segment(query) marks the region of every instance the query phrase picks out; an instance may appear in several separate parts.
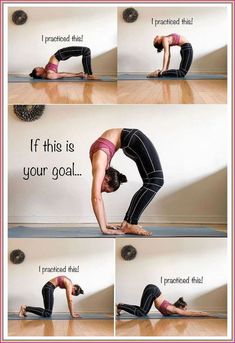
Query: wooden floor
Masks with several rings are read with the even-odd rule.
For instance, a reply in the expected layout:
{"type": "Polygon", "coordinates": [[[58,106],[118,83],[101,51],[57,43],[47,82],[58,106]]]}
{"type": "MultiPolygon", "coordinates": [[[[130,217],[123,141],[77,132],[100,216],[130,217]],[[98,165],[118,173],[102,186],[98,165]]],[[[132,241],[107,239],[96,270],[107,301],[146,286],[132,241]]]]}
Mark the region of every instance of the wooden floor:
{"type": "Polygon", "coordinates": [[[12,105],[17,104],[117,104],[117,86],[116,82],[101,82],[97,81],[93,82],[47,82],[43,83],[38,82],[34,83],[8,83],[8,103],[12,105]]]}
{"type": "Polygon", "coordinates": [[[8,335],[11,336],[113,336],[113,320],[92,320],[87,320],[24,320],[12,320],[8,321],[8,335]]]}
{"type": "Polygon", "coordinates": [[[210,319],[178,318],[176,319],[152,319],[147,320],[143,319],[123,320],[116,321],[116,336],[182,336],[227,336],[227,319],[210,319]]]}
{"type": "Polygon", "coordinates": [[[127,81],[118,81],[118,87],[117,91],[119,104],[222,104],[227,103],[227,80],[145,80],[136,80],[138,81],[129,80],[127,81]]]}
{"type": "Polygon", "coordinates": [[[34,83],[8,83],[8,98],[9,104],[118,104],[211,104],[222,104],[227,103],[227,80],[164,80],[139,80],[135,81],[131,80],[129,81],[107,82],[54,82],[42,83],[38,82],[34,83]]]}
{"type": "MultiPolygon", "coordinates": [[[[116,321],[116,336],[199,336],[227,336],[227,319],[222,319],[178,318],[176,319],[144,319],[122,320],[116,321]]],[[[8,335],[11,336],[91,336],[113,336],[113,320],[38,320],[10,320],[8,323],[8,335]]]]}

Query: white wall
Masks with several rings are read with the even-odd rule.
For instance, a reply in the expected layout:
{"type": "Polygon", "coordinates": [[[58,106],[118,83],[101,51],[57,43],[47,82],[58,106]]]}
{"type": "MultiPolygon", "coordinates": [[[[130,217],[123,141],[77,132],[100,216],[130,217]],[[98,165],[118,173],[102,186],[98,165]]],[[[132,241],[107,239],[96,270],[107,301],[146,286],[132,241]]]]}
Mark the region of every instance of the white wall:
{"type": "MultiPolygon", "coordinates": [[[[116,8],[89,7],[77,8],[56,7],[42,8],[18,7],[9,9],[9,28],[8,32],[9,36],[8,42],[9,60],[9,73],[28,74],[36,66],[43,66],[47,63],[50,56],[54,54],[57,50],[64,47],[76,45],[81,46],[87,46],[91,49],[92,55],[92,66],[95,73],[115,74],[117,67],[116,53],[117,41],[117,13],[116,8]],[[47,36],[59,36],[66,37],[69,35],[83,35],[83,42],[48,42],[46,45],[42,40],[42,35],[47,36]],[[18,9],[22,9],[28,14],[28,21],[23,25],[15,25],[12,21],[11,17],[13,12],[18,9]]],[[[82,67],[81,58],[77,57],[60,63],[59,71],[81,71],[82,67]]]]}
{"type": "MultiPolygon", "coordinates": [[[[226,311],[227,307],[227,251],[226,247],[227,243],[227,239],[212,239],[208,238],[182,239],[166,238],[168,239],[132,239],[128,240],[120,239],[116,240],[116,302],[119,302],[139,305],[143,289],[149,283],[157,285],[166,299],[172,303],[182,296],[188,304],[188,309],[215,311],[219,312],[226,311]],[[168,284],[164,286],[161,282],[161,277],[168,279],[178,277],[187,279],[189,277],[203,277],[203,283],[175,284],[168,284]],[[129,244],[133,245],[137,250],[137,254],[135,259],[131,261],[125,261],[120,255],[122,247],[129,244]]],[[[152,311],[156,310],[153,305],[152,311]]]]}
{"type": "MultiPolygon", "coordinates": [[[[141,218],[142,222],[154,223],[159,222],[172,223],[176,222],[215,223],[226,223],[227,201],[226,184],[226,170],[228,147],[227,109],[225,105],[204,105],[167,106],[163,105],[153,106],[90,106],[47,106],[44,114],[39,120],[29,123],[19,120],[14,114],[11,105],[9,110],[9,222],[14,223],[96,223],[90,200],[91,174],[91,167],[89,157],[89,147],[100,134],[108,128],[117,127],[137,127],[147,134],[155,145],[160,157],[165,179],[165,184],[145,211],[141,218]],[[73,160],[82,176],[68,177],[62,177],[55,181],[51,179],[50,174],[46,177],[34,177],[24,182],[22,170],[26,166],[48,166],[51,170],[53,166],[70,166],[73,160]],[[75,152],[71,153],[61,152],[54,153],[30,152],[30,138],[40,138],[41,142],[48,138],[65,143],[67,139],[75,143],[75,152]]],[[[104,194],[105,203],[109,221],[121,221],[129,205],[130,200],[134,193],[141,185],[141,180],[136,167],[132,160],[128,159],[121,150],[113,158],[112,165],[126,174],[129,182],[121,186],[119,190],[112,194],[104,194]]]]}
{"type": "MultiPolygon", "coordinates": [[[[226,73],[227,69],[227,57],[226,55],[228,31],[228,18],[226,8],[206,7],[181,7],[141,7],[135,6],[139,13],[137,21],[133,23],[126,23],[122,17],[123,8],[118,8],[118,72],[148,72],[162,67],[163,52],[158,54],[152,43],[155,35],[167,35],[174,32],[183,35],[191,42],[194,52],[194,59],[191,67],[190,72],[221,72],[226,73]],[[152,18],[157,19],[172,19],[193,18],[193,25],[159,25],[155,26],[151,24],[152,18]]],[[[171,68],[178,68],[180,61],[180,49],[177,47],[172,47],[171,52],[171,68]]]]}
{"type": "MultiPolygon", "coordinates": [[[[78,283],[83,289],[85,294],[77,297],[73,297],[74,307],[75,311],[94,312],[113,312],[113,294],[114,272],[113,240],[87,239],[21,239],[9,239],[9,255],[13,249],[20,249],[25,253],[26,257],[22,264],[14,265],[9,258],[8,269],[8,285],[9,311],[12,312],[18,311],[20,305],[25,304],[33,306],[42,306],[42,301],[41,290],[44,284],[52,278],[59,275],[65,275],[70,278],[74,284],[78,283]],[[39,266],[46,267],[51,267],[56,266],[60,267],[69,266],[79,266],[79,273],[45,273],[43,276],[39,271],[39,266]]],[[[65,290],[59,289],[55,289],[55,301],[54,312],[68,312],[65,290]]]]}

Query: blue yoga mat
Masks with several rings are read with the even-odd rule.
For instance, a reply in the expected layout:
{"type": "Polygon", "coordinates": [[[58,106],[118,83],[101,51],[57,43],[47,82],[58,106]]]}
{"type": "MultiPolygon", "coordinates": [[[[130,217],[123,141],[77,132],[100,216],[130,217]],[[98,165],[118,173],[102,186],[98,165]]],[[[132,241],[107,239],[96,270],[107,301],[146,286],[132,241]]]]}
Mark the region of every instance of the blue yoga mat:
{"type": "MultiPolygon", "coordinates": [[[[108,235],[102,234],[98,227],[88,227],[84,228],[80,227],[32,227],[19,226],[15,227],[10,227],[8,231],[8,237],[11,238],[78,238],[127,238],[134,237],[142,238],[145,236],[133,235],[129,234],[121,235],[108,235]]],[[[146,230],[152,232],[152,236],[148,236],[148,238],[169,237],[227,237],[226,232],[217,231],[217,230],[213,228],[203,227],[145,227],[146,230]]]]}
{"type": "Polygon", "coordinates": [[[128,313],[123,313],[119,316],[116,316],[116,320],[131,320],[135,319],[139,320],[154,319],[167,319],[186,318],[191,318],[198,319],[196,318],[205,319],[227,319],[227,315],[225,314],[220,313],[212,314],[216,316],[217,317],[202,317],[204,316],[199,317],[187,316],[181,316],[176,314],[168,316],[164,316],[159,313],[151,313],[144,317],[139,317],[132,315],[128,313]]]}
{"type": "Polygon", "coordinates": [[[27,316],[28,317],[20,318],[17,313],[12,313],[12,312],[8,314],[8,320],[93,320],[113,320],[113,316],[102,313],[81,313],[81,318],[72,318],[69,313],[53,313],[51,317],[43,317],[28,313],[27,316]]]}
{"type": "Polygon", "coordinates": [[[147,78],[147,76],[143,74],[121,74],[119,75],[118,76],[118,80],[206,80],[210,79],[217,80],[226,80],[227,78],[227,76],[222,74],[189,74],[185,76],[187,77],[177,78],[164,77],[160,78],[156,77],[157,78],[147,78]]]}
{"type": "Polygon", "coordinates": [[[112,81],[112,82],[116,81],[116,78],[115,77],[107,76],[101,76],[96,80],[91,80],[76,78],[66,78],[50,80],[46,79],[34,79],[28,76],[19,76],[10,74],[9,76],[8,74],[8,82],[11,83],[28,83],[49,82],[94,82],[103,81],[108,82],[112,81]]]}

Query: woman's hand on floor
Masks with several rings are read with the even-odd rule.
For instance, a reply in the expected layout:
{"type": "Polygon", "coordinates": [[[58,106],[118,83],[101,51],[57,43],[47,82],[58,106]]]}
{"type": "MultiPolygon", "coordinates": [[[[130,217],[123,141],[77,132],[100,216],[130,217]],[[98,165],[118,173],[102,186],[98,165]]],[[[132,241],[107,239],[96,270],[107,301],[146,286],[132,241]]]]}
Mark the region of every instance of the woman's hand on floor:
{"type": "Polygon", "coordinates": [[[121,235],[125,233],[120,229],[120,226],[112,226],[108,225],[105,227],[107,228],[101,231],[105,234],[117,235],[121,235]]]}
{"type": "Polygon", "coordinates": [[[121,225],[107,225],[106,228],[108,229],[112,229],[116,230],[121,229],[121,225]]]}
{"type": "Polygon", "coordinates": [[[75,318],[81,318],[80,314],[78,313],[73,313],[72,317],[75,318]]]}

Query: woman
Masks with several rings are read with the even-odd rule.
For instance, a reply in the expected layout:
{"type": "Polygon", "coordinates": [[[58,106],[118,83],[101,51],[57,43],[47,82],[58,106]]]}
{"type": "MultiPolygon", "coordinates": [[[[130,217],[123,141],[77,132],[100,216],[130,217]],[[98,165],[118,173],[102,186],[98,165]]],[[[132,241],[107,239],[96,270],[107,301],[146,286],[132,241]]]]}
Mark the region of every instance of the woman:
{"type": "Polygon", "coordinates": [[[163,66],[161,70],[157,70],[149,74],[147,77],[152,78],[157,77],[161,77],[178,78],[185,77],[191,65],[193,58],[193,50],[191,45],[186,38],[180,35],[174,33],[167,36],[156,36],[154,39],[153,44],[159,53],[164,49],[163,62],[163,66]],[[171,55],[170,52],[170,48],[173,46],[180,46],[181,61],[179,69],[169,69],[170,59],[171,55]]]}
{"type": "Polygon", "coordinates": [[[89,48],[76,46],[73,46],[64,48],[58,50],[55,54],[50,57],[49,61],[45,67],[46,68],[40,67],[35,67],[29,75],[35,79],[50,79],[71,78],[75,77],[89,79],[96,79],[92,74],[91,61],[91,52],[89,48]],[[82,56],[82,61],[84,72],[76,73],[58,72],[58,66],[60,61],[64,61],[72,57],[82,56]]]}
{"type": "Polygon", "coordinates": [[[105,234],[123,234],[127,233],[147,236],[151,234],[138,225],[139,218],[144,210],[159,190],[163,185],[163,173],[158,155],[151,141],[138,129],[117,128],[105,131],[92,145],[90,149],[90,156],[92,167],[93,180],[92,185],[91,197],[93,209],[101,230],[105,234]],[[125,155],[135,162],[143,182],[142,186],[135,194],[132,199],[122,224],[118,227],[109,226],[107,222],[104,205],[102,197],[102,192],[110,193],[116,191],[122,183],[127,182],[127,177],[110,166],[111,160],[118,149],[122,149],[125,155]]]}
{"type": "Polygon", "coordinates": [[[58,287],[66,290],[66,295],[69,311],[72,317],[77,319],[80,315],[74,312],[73,308],[72,295],[77,296],[80,294],[84,294],[84,292],[80,286],[72,284],[71,280],[64,276],[59,276],[52,279],[45,284],[42,289],[42,293],[44,304],[44,308],[27,306],[26,305],[22,305],[19,312],[19,317],[26,317],[28,312],[35,314],[42,317],[51,317],[54,303],[54,290],[58,287]]]}
{"type": "Polygon", "coordinates": [[[203,317],[211,317],[213,316],[206,312],[197,311],[193,311],[187,310],[187,304],[181,296],[176,302],[172,304],[165,299],[162,295],[160,289],[156,285],[150,284],[145,287],[142,296],[140,306],[124,304],[120,303],[117,306],[117,315],[119,316],[122,310],[136,316],[140,317],[147,316],[154,302],[155,308],[164,316],[169,316],[175,314],[182,316],[203,317]]]}

